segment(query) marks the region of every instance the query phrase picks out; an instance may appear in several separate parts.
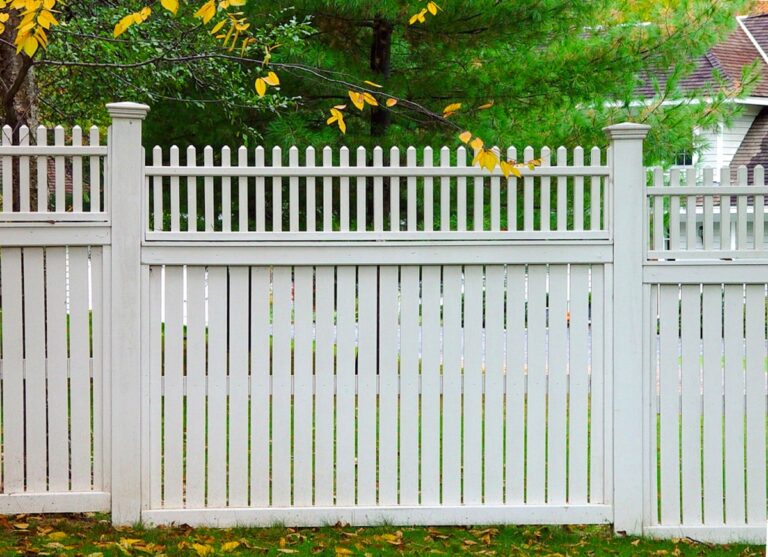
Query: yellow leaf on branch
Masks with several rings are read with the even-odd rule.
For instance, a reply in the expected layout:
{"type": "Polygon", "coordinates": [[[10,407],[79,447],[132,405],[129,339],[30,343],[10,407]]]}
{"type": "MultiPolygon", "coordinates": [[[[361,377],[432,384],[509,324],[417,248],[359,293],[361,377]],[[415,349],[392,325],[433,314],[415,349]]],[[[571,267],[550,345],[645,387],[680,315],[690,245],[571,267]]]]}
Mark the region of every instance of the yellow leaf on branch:
{"type": "Polygon", "coordinates": [[[472,136],[471,132],[467,131],[465,131],[459,135],[459,139],[465,144],[466,144],[471,140],[472,136]]]}
{"type": "Polygon", "coordinates": [[[277,86],[281,83],[278,77],[275,73],[270,71],[267,76],[268,77],[263,78],[266,83],[271,86],[277,86]]]}
{"type": "Polygon", "coordinates": [[[175,15],[177,13],[179,5],[179,0],[160,0],[161,6],[175,15]]]}
{"type": "Polygon", "coordinates": [[[437,11],[441,9],[440,8],[434,1],[430,1],[427,5],[428,10],[433,16],[437,14],[437,11]]]}
{"type": "Polygon", "coordinates": [[[194,16],[202,20],[205,25],[213,18],[216,13],[217,9],[214,0],[209,0],[195,12],[194,16]]]}
{"type": "Polygon", "coordinates": [[[478,151],[482,149],[484,144],[484,142],[479,138],[475,138],[470,144],[470,145],[474,150],[478,151]]]}
{"type": "Polygon", "coordinates": [[[327,119],[327,125],[331,125],[334,123],[338,123],[338,127],[344,135],[346,132],[346,124],[344,120],[344,116],[342,112],[337,108],[332,108],[330,111],[332,116],[327,119]]]}
{"type": "Polygon", "coordinates": [[[263,97],[265,94],[267,89],[267,85],[266,81],[262,78],[258,78],[255,82],[255,87],[259,97],[263,97]]]}
{"type": "Polygon", "coordinates": [[[363,96],[363,100],[368,104],[372,106],[378,106],[378,103],[374,96],[369,93],[366,92],[362,94],[363,96]]]}
{"type": "Polygon", "coordinates": [[[395,106],[398,102],[398,100],[393,98],[390,98],[386,100],[386,105],[387,107],[391,107],[395,106]]]}
{"type": "Polygon", "coordinates": [[[374,82],[366,80],[364,83],[370,86],[377,88],[382,88],[383,86],[374,82]]]}
{"type": "Polygon", "coordinates": [[[353,104],[357,109],[362,111],[364,109],[365,101],[363,94],[355,91],[350,90],[348,93],[349,97],[353,104]]]}

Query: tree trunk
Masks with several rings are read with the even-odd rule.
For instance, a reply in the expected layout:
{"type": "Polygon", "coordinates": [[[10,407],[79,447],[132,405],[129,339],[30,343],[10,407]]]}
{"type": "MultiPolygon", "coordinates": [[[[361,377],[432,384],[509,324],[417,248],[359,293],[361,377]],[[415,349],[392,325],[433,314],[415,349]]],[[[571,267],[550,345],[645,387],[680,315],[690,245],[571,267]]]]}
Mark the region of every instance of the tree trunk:
{"type": "MultiPolygon", "coordinates": [[[[377,14],[374,19],[370,63],[371,70],[383,81],[389,77],[391,70],[391,54],[393,23],[377,14]]],[[[391,122],[391,112],[384,107],[373,107],[371,115],[371,136],[383,136],[391,122]]]]}

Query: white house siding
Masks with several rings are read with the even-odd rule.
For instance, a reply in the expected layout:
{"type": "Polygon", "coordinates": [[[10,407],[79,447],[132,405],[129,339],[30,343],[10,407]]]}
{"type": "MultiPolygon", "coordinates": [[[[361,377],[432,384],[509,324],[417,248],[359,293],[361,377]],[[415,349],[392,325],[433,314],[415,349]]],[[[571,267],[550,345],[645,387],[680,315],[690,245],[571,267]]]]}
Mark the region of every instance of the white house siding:
{"type": "Polygon", "coordinates": [[[730,164],[735,154],[752,124],[762,107],[747,105],[739,116],[735,118],[730,127],[721,127],[720,131],[712,130],[702,130],[698,134],[707,141],[707,146],[697,159],[697,166],[720,168],[730,164]]]}

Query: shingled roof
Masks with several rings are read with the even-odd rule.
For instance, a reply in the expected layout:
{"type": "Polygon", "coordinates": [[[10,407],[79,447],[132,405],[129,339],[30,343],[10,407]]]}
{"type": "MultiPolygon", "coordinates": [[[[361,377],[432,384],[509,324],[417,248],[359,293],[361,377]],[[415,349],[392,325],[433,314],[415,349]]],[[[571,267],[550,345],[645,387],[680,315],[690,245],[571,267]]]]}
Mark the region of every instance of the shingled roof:
{"type": "MultiPolygon", "coordinates": [[[[728,85],[734,86],[738,84],[742,76],[743,68],[757,61],[761,78],[751,93],[755,97],[768,97],[768,64],[755,46],[753,38],[764,52],[768,52],[768,13],[741,18],[741,23],[745,26],[740,25],[723,41],[714,46],[704,55],[698,58],[695,70],[681,81],[679,86],[682,92],[689,93],[717,86],[715,73],[720,75],[728,85]]],[[[657,81],[663,91],[670,71],[659,71],[654,74],[653,79],[646,79],[637,92],[647,99],[656,95],[652,82],[657,81]]]]}
{"type": "Polygon", "coordinates": [[[738,168],[743,165],[747,166],[748,170],[748,182],[752,183],[754,167],[760,165],[768,168],[768,107],[762,109],[755,119],[739,147],[730,164],[732,179],[735,183],[738,168]]]}

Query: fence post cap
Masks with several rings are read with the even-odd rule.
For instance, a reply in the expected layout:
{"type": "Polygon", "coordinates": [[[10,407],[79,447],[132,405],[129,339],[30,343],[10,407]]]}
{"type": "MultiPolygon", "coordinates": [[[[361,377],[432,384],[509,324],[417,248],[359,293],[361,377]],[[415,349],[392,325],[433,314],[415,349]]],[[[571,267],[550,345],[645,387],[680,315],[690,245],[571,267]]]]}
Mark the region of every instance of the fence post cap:
{"type": "Polygon", "coordinates": [[[603,131],[612,139],[644,139],[651,128],[649,125],[630,122],[624,122],[622,123],[616,124],[603,128],[603,131]]]}
{"type": "Polygon", "coordinates": [[[144,119],[150,109],[148,105],[132,102],[119,102],[115,103],[110,103],[106,105],[107,110],[112,118],[125,118],[144,119]]]}

